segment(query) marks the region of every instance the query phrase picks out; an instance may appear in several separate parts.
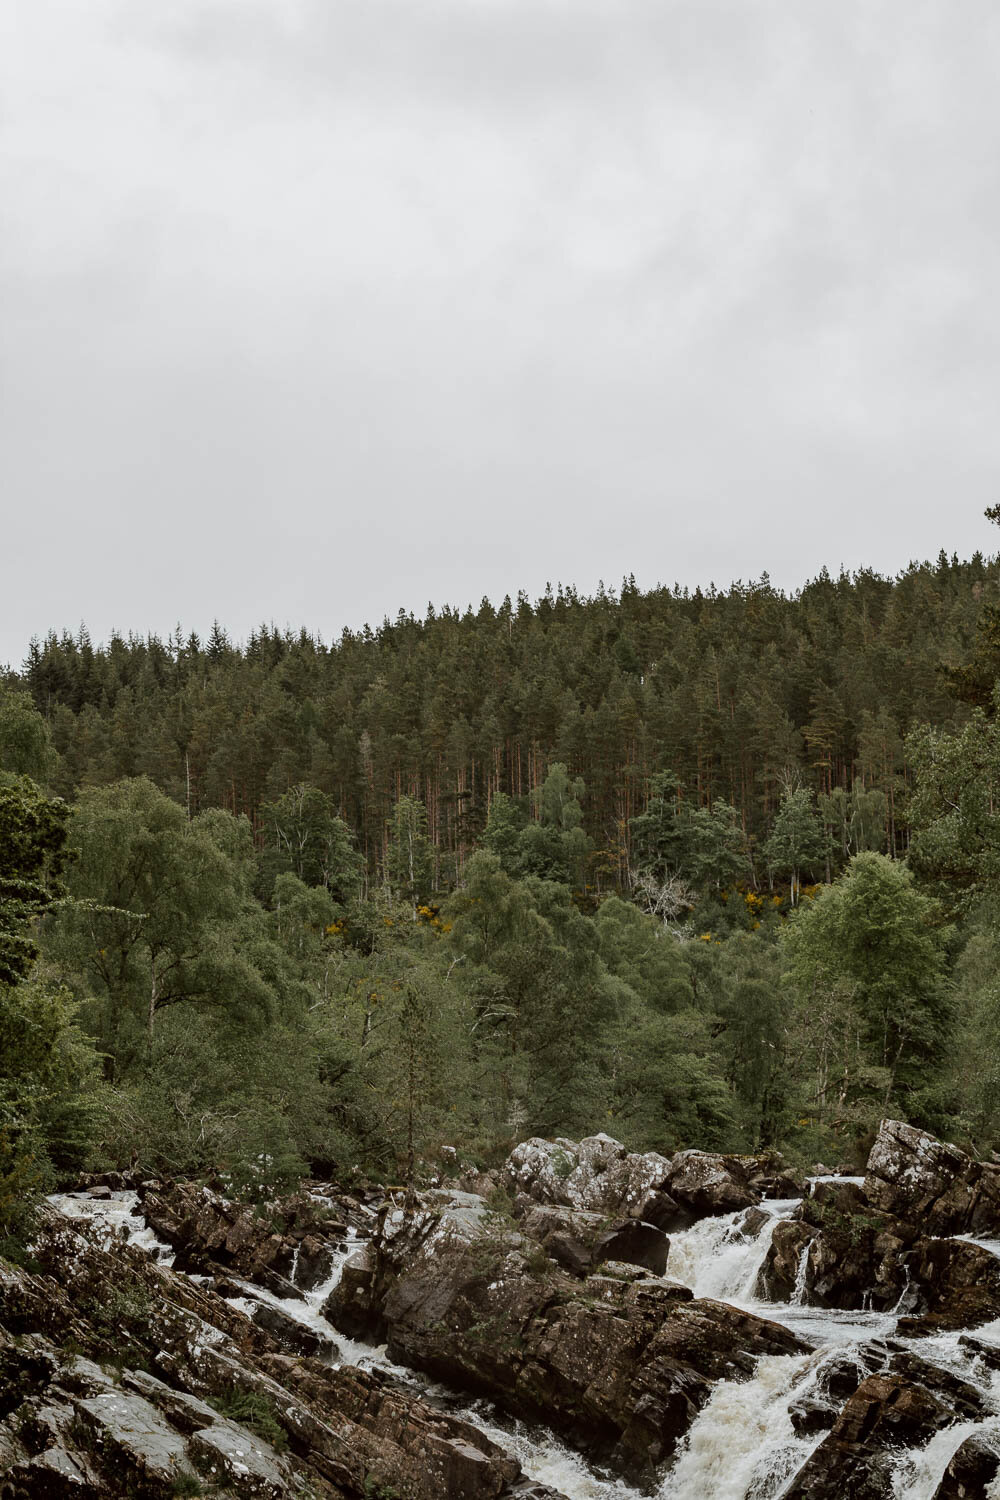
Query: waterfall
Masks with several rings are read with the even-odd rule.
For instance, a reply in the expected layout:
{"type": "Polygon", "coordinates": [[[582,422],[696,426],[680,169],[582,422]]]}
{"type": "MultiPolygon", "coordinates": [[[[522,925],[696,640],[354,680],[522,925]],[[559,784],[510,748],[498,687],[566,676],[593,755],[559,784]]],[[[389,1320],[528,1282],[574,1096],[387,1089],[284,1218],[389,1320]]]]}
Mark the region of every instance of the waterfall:
{"type": "Polygon", "coordinates": [[[755,1238],[740,1227],[746,1216],[746,1210],[721,1216],[702,1219],[691,1228],[671,1237],[666,1276],[690,1287],[696,1296],[739,1303],[753,1301],[759,1275],[770,1248],[774,1232],[784,1213],[789,1212],[798,1200],[776,1200],[760,1205],[770,1216],[755,1238]]]}
{"type": "Polygon", "coordinates": [[[807,1279],[809,1256],[812,1240],[806,1242],[802,1249],[797,1267],[796,1278],[791,1298],[792,1306],[805,1306],[807,1297],[807,1279]]]}
{"type": "Polygon", "coordinates": [[[753,1380],[721,1380],[682,1443],[676,1463],[657,1492],[657,1500],[743,1500],[751,1493],[756,1500],[776,1496],[809,1455],[819,1439],[798,1437],[794,1432],[789,1413],[790,1399],[804,1392],[816,1363],[816,1356],[765,1356],[759,1360],[753,1380]]]}
{"type": "MultiPolygon", "coordinates": [[[[810,1245],[802,1248],[792,1301],[772,1304],[760,1296],[760,1273],[778,1224],[793,1212],[798,1200],[772,1200],[759,1205],[768,1217],[756,1236],[746,1231],[747,1211],[705,1219],[671,1238],[667,1275],[688,1285],[696,1296],[724,1300],[785,1324],[817,1347],[811,1355],[761,1357],[750,1379],[719,1380],[679,1447],[675,1460],[661,1478],[655,1500],[776,1500],[825,1434],[798,1437],[791,1423],[791,1407],[817,1383],[827,1359],[838,1358],[874,1338],[891,1336],[911,1290],[909,1279],[892,1313],[827,1309],[805,1305],[805,1275],[810,1245]]],[[[449,1409],[517,1456],[528,1478],[551,1486],[571,1500],[641,1500],[640,1492],[624,1481],[598,1472],[545,1428],[511,1421],[484,1400],[466,1401],[414,1371],[392,1364],[385,1349],[345,1338],[322,1315],[322,1306],[342,1276],[344,1264],[362,1240],[352,1228],[335,1247],[328,1278],[301,1298],[282,1298],[255,1284],[233,1278],[239,1291],[230,1301],[251,1314],[256,1303],[268,1302],[336,1344],[330,1361],[383,1369],[429,1399],[448,1397],[449,1409]]],[[[984,1421],[957,1423],[937,1433],[924,1447],[897,1453],[893,1459],[893,1500],[931,1500],[956,1449],[973,1434],[1000,1450],[1000,1376],[962,1346],[957,1332],[913,1341],[913,1350],[978,1386],[991,1413],[984,1421]]],[[[67,1217],[90,1220],[107,1243],[122,1237],[168,1264],[173,1255],[141,1217],[136,1193],[115,1193],[107,1200],[81,1193],[56,1195],[49,1202],[67,1217]]],[[[1000,1322],[976,1329],[976,1338],[1000,1347],[1000,1322]]],[[[990,1500],[1000,1500],[1000,1479],[989,1489],[990,1500]]]]}

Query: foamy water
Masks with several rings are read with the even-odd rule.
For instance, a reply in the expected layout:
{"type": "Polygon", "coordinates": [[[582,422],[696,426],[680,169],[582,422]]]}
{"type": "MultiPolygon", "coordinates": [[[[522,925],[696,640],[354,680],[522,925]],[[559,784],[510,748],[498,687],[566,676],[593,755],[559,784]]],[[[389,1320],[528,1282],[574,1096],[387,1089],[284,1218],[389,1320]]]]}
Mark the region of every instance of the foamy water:
{"type": "MultiPolygon", "coordinates": [[[[798,1199],[764,1201],[765,1223],[755,1237],[742,1231],[745,1212],[705,1219],[672,1238],[666,1275],[689,1286],[696,1296],[721,1300],[784,1324],[815,1349],[803,1356],[768,1356],[759,1360],[751,1379],[718,1381],[655,1490],[656,1500],[777,1500],[826,1432],[799,1438],[791,1425],[790,1407],[820,1379],[824,1362],[864,1343],[893,1335],[902,1305],[892,1312],[842,1311],[807,1306],[803,1274],[797,1303],[771,1303],[759,1296],[759,1277],[777,1225],[794,1212],[798,1199]]],[[[251,1282],[237,1281],[238,1294],[228,1300],[251,1314],[258,1303],[269,1303],[335,1345],[330,1362],[384,1370],[432,1400],[446,1397],[449,1411],[469,1422],[519,1459],[527,1477],[557,1490],[569,1500],[641,1500],[641,1491],[620,1479],[595,1469],[550,1431],[510,1420],[483,1400],[468,1402],[423,1376],[390,1361],[384,1348],[348,1339],[329,1324],[320,1311],[340,1279],[347,1259],[362,1243],[353,1230],[334,1246],[331,1268],[324,1282],[299,1298],[282,1298],[251,1282]]],[[[939,1432],[924,1447],[895,1455],[893,1500],[931,1500],[955,1451],[972,1434],[1000,1449],[1000,1377],[961,1346],[958,1332],[911,1342],[915,1352],[972,1383],[980,1390],[990,1412],[984,1421],[956,1423],[939,1432]]],[[[82,1194],[60,1195],[50,1201],[68,1217],[93,1221],[106,1241],[122,1236],[168,1264],[173,1256],[142,1220],[135,1193],[115,1193],[109,1201],[82,1194]]],[[[975,1331],[976,1338],[1000,1346],[1000,1320],[975,1331]]],[[[989,1489],[990,1500],[1000,1500],[1000,1479],[989,1489]]]]}

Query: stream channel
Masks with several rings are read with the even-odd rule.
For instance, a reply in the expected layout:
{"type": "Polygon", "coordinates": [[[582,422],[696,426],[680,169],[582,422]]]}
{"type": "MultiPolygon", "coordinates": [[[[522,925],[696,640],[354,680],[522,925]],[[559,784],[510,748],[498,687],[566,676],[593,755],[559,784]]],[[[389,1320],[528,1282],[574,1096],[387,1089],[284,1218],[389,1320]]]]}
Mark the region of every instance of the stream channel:
{"type": "MultiPolygon", "coordinates": [[[[689,1286],[697,1297],[714,1298],[783,1324],[815,1347],[810,1355],[761,1357],[752,1379],[719,1381],[653,1494],[655,1500],[777,1500],[825,1433],[802,1438],[794,1432],[789,1409],[819,1381],[824,1361],[849,1355],[872,1341],[893,1337],[906,1300],[891,1312],[842,1311],[806,1305],[799,1290],[790,1303],[763,1301],[757,1294],[757,1281],[777,1223],[793,1214],[799,1199],[771,1199],[760,1205],[770,1218],[755,1238],[749,1238],[737,1227],[745,1212],[702,1219],[689,1229],[671,1236],[667,1276],[689,1286]]],[[[328,1278],[301,1299],[282,1299],[249,1282],[240,1283],[246,1295],[227,1299],[250,1315],[258,1303],[269,1302],[329,1340],[341,1351],[340,1362],[383,1369],[410,1388],[471,1423],[518,1457],[527,1476],[553,1488],[571,1500],[644,1500],[641,1490],[596,1470],[547,1430],[513,1421],[485,1401],[469,1400],[390,1360],[385,1349],[347,1339],[323,1318],[320,1310],[341,1275],[344,1263],[362,1242],[353,1232],[338,1246],[328,1278]]],[[[982,1422],[957,1422],[938,1432],[924,1448],[899,1451],[894,1460],[894,1496],[901,1500],[931,1500],[956,1449],[974,1432],[1000,1451],[1000,1371],[991,1371],[959,1344],[960,1332],[899,1342],[978,1387],[991,1414],[982,1422]]],[[[135,1192],[117,1192],[102,1201],[85,1193],[53,1195],[51,1205],[68,1218],[86,1219],[107,1235],[121,1236],[169,1266],[173,1255],[145,1223],[135,1192]]],[[[976,1338],[1000,1348],[999,1320],[975,1329],[976,1338]]],[[[991,1500],[1000,1500],[1000,1476],[987,1491],[991,1500]]],[[[994,1254],[1000,1255],[999,1241],[977,1240],[994,1254]]]]}

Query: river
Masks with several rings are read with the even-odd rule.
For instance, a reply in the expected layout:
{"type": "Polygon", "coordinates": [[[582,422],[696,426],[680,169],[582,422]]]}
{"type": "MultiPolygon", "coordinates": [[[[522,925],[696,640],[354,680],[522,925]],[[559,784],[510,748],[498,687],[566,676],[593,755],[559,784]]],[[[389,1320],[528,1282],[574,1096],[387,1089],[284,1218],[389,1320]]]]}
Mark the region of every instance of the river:
{"type": "MultiPolygon", "coordinates": [[[[810,1355],[762,1357],[751,1379],[720,1381],[684,1439],[674,1460],[654,1492],[655,1500],[779,1500],[791,1479],[826,1433],[800,1438],[793,1429],[789,1408],[821,1380],[824,1361],[847,1356],[873,1340],[894,1337],[902,1306],[892,1312],[847,1312],[807,1306],[803,1287],[789,1304],[760,1299],[757,1281],[777,1224],[794,1212],[798,1199],[773,1199],[760,1204],[769,1220],[754,1239],[739,1229],[745,1211],[701,1220],[688,1230],[671,1236],[667,1276],[688,1285],[697,1297],[716,1298],[786,1325],[814,1347],[810,1355]]],[[[385,1348],[348,1340],[325,1321],[321,1309],[360,1240],[352,1233],[337,1248],[329,1277],[301,1300],[279,1298],[247,1281],[231,1301],[250,1312],[256,1302],[270,1302],[336,1344],[344,1363],[385,1369],[412,1389],[441,1402],[517,1456],[528,1476],[561,1492],[570,1500],[643,1500],[642,1493],[618,1478],[598,1472],[547,1430],[511,1421],[485,1401],[470,1401],[389,1360],[385,1348]]],[[[931,1500],[956,1449],[974,1432],[1000,1451],[1000,1375],[961,1347],[959,1332],[928,1338],[900,1340],[916,1353],[962,1377],[981,1392],[990,1415],[981,1422],[958,1422],[938,1432],[925,1447],[899,1451],[893,1459],[894,1500],[931,1500]]],[[[55,1195],[50,1201],[59,1212],[93,1222],[109,1236],[122,1236],[168,1265],[173,1256],[143,1221],[136,1193],[118,1192],[107,1201],[80,1194],[55,1195]]],[[[976,1338],[1000,1348],[1000,1320],[975,1330],[976,1338]]],[[[990,1500],[1000,1500],[1000,1477],[989,1490],[990,1500]]],[[[1000,1253],[1000,1242],[979,1240],[994,1253],[1000,1253]]]]}

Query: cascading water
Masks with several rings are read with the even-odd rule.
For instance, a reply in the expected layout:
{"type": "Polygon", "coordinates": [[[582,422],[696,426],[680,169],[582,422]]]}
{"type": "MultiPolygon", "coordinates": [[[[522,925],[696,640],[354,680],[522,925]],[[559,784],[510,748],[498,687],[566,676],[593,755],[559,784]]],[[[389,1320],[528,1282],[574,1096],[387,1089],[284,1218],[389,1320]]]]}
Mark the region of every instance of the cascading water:
{"type": "MultiPolygon", "coordinates": [[[[657,1500],[776,1500],[825,1434],[802,1439],[794,1432],[789,1409],[819,1381],[825,1360],[840,1357],[861,1345],[894,1334],[899,1313],[905,1310],[905,1293],[891,1313],[825,1309],[804,1305],[808,1244],[800,1257],[793,1302],[773,1304],[760,1297],[759,1276],[778,1224],[797,1206],[797,1200],[770,1200],[760,1206],[770,1216],[755,1238],[742,1229],[746,1211],[700,1222],[672,1239],[666,1274],[689,1285],[697,1296],[714,1296],[785,1325],[816,1346],[812,1356],[761,1358],[751,1381],[720,1381],[681,1445],[675,1463],[659,1489],[657,1500]]],[[[923,1448],[898,1454],[893,1479],[895,1500],[931,1500],[955,1451],[972,1433],[1000,1448],[1000,1375],[983,1369],[981,1362],[963,1348],[957,1333],[912,1341],[915,1351],[975,1384],[998,1416],[944,1428],[923,1448]]],[[[976,1331],[976,1338],[1000,1346],[1000,1320],[976,1331]]],[[[1000,1482],[996,1483],[989,1500],[1000,1500],[1000,1482]]]]}
{"type": "Polygon", "coordinates": [[[807,1279],[811,1241],[807,1241],[803,1247],[800,1255],[796,1273],[796,1277],[790,1303],[794,1306],[805,1306],[807,1301],[807,1279]]]}
{"type": "MultiPolygon", "coordinates": [[[[778,1224],[794,1212],[798,1199],[762,1202],[767,1219],[755,1236],[743,1228],[746,1212],[704,1219],[671,1239],[667,1276],[688,1285],[697,1297],[720,1299],[788,1326],[816,1348],[811,1355],[762,1357],[751,1379],[718,1381],[655,1493],[662,1500],[777,1500],[824,1434],[801,1438],[792,1427],[791,1409],[822,1377],[824,1362],[894,1333],[898,1314],[905,1309],[906,1292],[891,1313],[831,1310],[808,1306],[803,1302],[771,1303],[760,1297],[759,1277],[778,1224]]],[[[331,1342],[339,1352],[326,1357],[362,1367],[382,1368],[431,1399],[448,1398],[450,1409],[515,1454],[531,1480],[550,1485],[571,1500],[643,1500],[638,1490],[619,1479],[601,1475],[551,1433],[503,1418],[488,1402],[457,1403],[455,1394],[390,1361],[385,1349],[346,1339],[324,1320],[321,1309],[360,1240],[354,1230],[336,1247],[326,1280],[300,1298],[280,1298],[254,1283],[238,1282],[239,1294],[230,1300],[251,1313],[256,1304],[269,1303],[331,1342]]],[[[899,1453],[894,1460],[894,1500],[931,1500],[954,1453],[966,1437],[975,1435],[1000,1450],[1000,1373],[989,1371],[956,1333],[912,1341],[916,1352],[976,1385],[992,1414],[983,1421],[957,1423],[937,1433],[924,1448],[899,1453]]],[[[106,1239],[123,1238],[169,1265],[173,1255],[142,1219],[136,1193],[114,1193],[107,1200],[84,1194],[59,1195],[50,1200],[59,1213],[92,1221],[106,1239]]],[[[976,1339],[1000,1346],[1000,1320],[976,1331],[976,1339]]],[[[989,1489],[990,1500],[1000,1500],[1000,1479],[989,1489]]],[[[1000,1244],[979,1240],[997,1254],[1000,1244]]]]}
{"type": "Polygon", "coordinates": [[[68,1219],[84,1219],[96,1229],[100,1238],[107,1244],[115,1240],[124,1241],[148,1253],[165,1266],[173,1266],[174,1254],[170,1246],[159,1239],[141,1216],[138,1195],[133,1191],[117,1191],[104,1198],[96,1198],[87,1193],[70,1193],[53,1195],[48,1200],[52,1207],[68,1219]]]}

